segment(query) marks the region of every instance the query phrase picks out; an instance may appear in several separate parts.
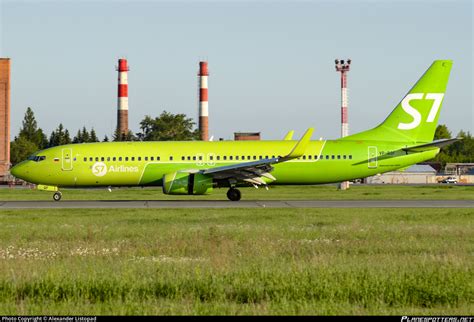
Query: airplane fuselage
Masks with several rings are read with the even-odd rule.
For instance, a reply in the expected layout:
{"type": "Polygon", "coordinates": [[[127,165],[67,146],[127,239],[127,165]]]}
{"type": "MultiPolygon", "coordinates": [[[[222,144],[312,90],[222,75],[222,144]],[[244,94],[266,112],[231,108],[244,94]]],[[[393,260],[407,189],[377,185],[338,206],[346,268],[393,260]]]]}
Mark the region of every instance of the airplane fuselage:
{"type": "MultiPolygon", "coordinates": [[[[44,160],[28,160],[16,166],[28,177],[29,182],[60,187],[125,186],[161,186],[163,175],[179,171],[199,170],[284,156],[292,149],[296,141],[224,141],[212,142],[190,141],[188,142],[121,142],[70,144],[51,148],[38,152],[36,156],[45,156],[44,160]]],[[[271,173],[277,180],[266,180],[270,184],[321,184],[362,178],[398,169],[420,162],[431,159],[438,153],[439,149],[414,153],[408,153],[402,150],[406,146],[406,142],[328,140],[310,141],[304,155],[296,159],[273,165],[274,169],[271,173]]]]}

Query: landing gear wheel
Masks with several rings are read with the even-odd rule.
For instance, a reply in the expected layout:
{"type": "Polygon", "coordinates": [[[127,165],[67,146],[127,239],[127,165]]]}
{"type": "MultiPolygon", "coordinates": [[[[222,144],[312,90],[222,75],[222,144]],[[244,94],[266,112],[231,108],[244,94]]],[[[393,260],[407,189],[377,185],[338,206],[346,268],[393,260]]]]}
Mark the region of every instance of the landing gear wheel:
{"type": "Polygon", "coordinates": [[[62,196],[61,192],[57,191],[59,192],[55,192],[53,196],[53,200],[56,201],[60,201],[62,196]]]}
{"type": "Polygon", "coordinates": [[[227,193],[227,196],[229,200],[234,201],[239,201],[241,198],[241,194],[240,190],[239,190],[235,188],[230,188],[227,193]]]}

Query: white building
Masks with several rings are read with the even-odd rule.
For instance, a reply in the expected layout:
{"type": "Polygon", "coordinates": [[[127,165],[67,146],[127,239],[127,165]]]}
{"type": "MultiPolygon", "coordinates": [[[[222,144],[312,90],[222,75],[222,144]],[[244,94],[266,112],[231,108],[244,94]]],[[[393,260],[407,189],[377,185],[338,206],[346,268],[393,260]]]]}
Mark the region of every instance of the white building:
{"type": "Polygon", "coordinates": [[[436,171],[434,168],[428,165],[413,165],[403,171],[394,171],[366,178],[364,182],[371,184],[382,183],[389,184],[433,184],[438,182],[437,180],[436,171]]]}

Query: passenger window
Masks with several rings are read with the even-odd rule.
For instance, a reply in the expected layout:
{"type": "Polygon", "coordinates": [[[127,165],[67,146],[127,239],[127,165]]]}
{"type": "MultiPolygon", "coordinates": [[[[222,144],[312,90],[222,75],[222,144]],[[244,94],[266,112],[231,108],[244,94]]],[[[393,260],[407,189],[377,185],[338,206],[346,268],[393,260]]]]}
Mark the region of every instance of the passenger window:
{"type": "Polygon", "coordinates": [[[265,159],[268,159],[268,155],[267,156],[266,154],[265,159]]]}
{"type": "Polygon", "coordinates": [[[92,162],[93,160],[93,158],[91,157],[89,157],[89,161],[92,162]]]}
{"type": "Polygon", "coordinates": [[[112,157],[114,158],[111,160],[116,161],[116,157],[112,157]]]}
{"type": "Polygon", "coordinates": [[[135,161],[135,157],[131,157],[131,161],[135,161]]]}
{"type": "Polygon", "coordinates": [[[119,157],[118,160],[121,161],[122,161],[122,157],[119,157]]]}
{"type": "Polygon", "coordinates": [[[141,161],[141,157],[138,157],[137,160],[140,161],[141,161]]]}
{"type": "Polygon", "coordinates": [[[272,155],[272,158],[275,158],[275,155],[272,155]]]}
{"type": "Polygon", "coordinates": [[[202,161],[203,157],[201,156],[199,156],[199,160],[202,161]]]}
{"type": "Polygon", "coordinates": [[[211,154],[210,158],[211,162],[213,160],[213,156],[211,154]]]}
{"type": "Polygon", "coordinates": [[[306,160],[306,155],[303,155],[302,159],[303,157],[303,160],[306,160]]]}
{"type": "Polygon", "coordinates": [[[187,156],[187,160],[190,161],[191,159],[191,157],[189,156],[187,156]]]}
{"type": "Polygon", "coordinates": [[[173,156],[170,156],[169,159],[171,161],[173,161],[173,156]]]}
{"type": "Polygon", "coordinates": [[[125,157],[125,161],[128,161],[129,159],[129,157],[125,157]]]}
{"type": "Polygon", "coordinates": [[[106,159],[103,157],[101,157],[101,161],[104,161],[106,159]]]}
{"type": "MultiPolygon", "coordinates": [[[[148,157],[144,157],[144,160],[147,161],[148,161],[148,157]]],[[[184,156],[183,159],[184,161],[184,156]]]]}
{"type": "Polygon", "coordinates": [[[343,159],[346,159],[346,155],[343,155],[343,159]]]}
{"type": "Polygon", "coordinates": [[[236,156],[236,160],[239,160],[239,156],[236,156]]]}
{"type": "Polygon", "coordinates": [[[150,158],[151,161],[154,161],[154,157],[152,155],[150,158]]]}
{"type": "Polygon", "coordinates": [[[254,160],[256,160],[256,156],[254,154],[253,159],[254,160]]]}
{"type": "Polygon", "coordinates": [[[312,156],[310,155],[308,155],[308,159],[311,160],[312,158],[312,156]]]}
{"type": "Polygon", "coordinates": [[[251,156],[247,156],[247,160],[250,160],[251,158],[251,156]]]}
{"type": "Polygon", "coordinates": [[[317,160],[318,159],[318,155],[314,155],[314,159],[317,160]]]}
{"type": "Polygon", "coordinates": [[[160,161],[160,157],[158,155],[156,159],[158,161],[160,161]]]}
{"type": "Polygon", "coordinates": [[[335,159],[335,155],[333,155],[332,154],[331,159],[335,159]]]}
{"type": "Polygon", "coordinates": [[[329,159],[329,155],[326,155],[326,159],[329,159]]]}
{"type": "Polygon", "coordinates": [[[229,160],[233,160],[233,156],[229,156],[229,160]]]}
{"type": "Polygon", "coordinates": [[[87,157],[84,157],[83,161],[84,160],[85,163],[87,161],[87,157]]]}
{"type": "Polygon", "coordinates": [[[99,160],[99,158],[97,157],[95,157],[95,161],[98,162],[99,160]]]}
{"type": "Polygon", "coordinates": [[[259,160],[262,160],[263,158],[264,157],[260,155],[259,158],[259,160]]]}
{"type": "Polygon", "coordinates": [[[223,156],[223,160],[227,160],[227,156],[223,156]]]}
{"type": "Polygon", "coordinates": [[[111,158],[109,157],[107,157],[107,161],[110,161],[111,158]]]}
{"type": "Polygon", "coordinates": [[[341,156],[339,155],[337,155],[337,159],[341,159],[341,156]]]}
{"type": "Polygon", "coordinates": [[[349,155],[349,159],[352,159],[352,155],[349,155]]]}
{"type": "Polygon", "coordinates": [[[215,158],[219,161],[220,160],[220,156],[218,156],[215,158]]]}
{"type": "Polygon", "coordinates": [[[193,161],[196,161],[196,156],[193,156],[193,161]]]}
{"type": "Polygon", "coordinates": [[[183,155],[181,158],[182,161],[185,161],[185,157],[183,155]]]}

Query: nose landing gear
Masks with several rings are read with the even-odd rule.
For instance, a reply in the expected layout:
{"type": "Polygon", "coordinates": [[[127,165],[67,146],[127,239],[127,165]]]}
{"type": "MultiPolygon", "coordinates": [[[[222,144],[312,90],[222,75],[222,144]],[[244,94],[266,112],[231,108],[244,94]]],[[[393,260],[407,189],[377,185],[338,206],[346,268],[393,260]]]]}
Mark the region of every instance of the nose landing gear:
{"type": "Polygon", "coordinates": [[[54,193],[53,196],[53,200],[56,201],[60,201],[62,196],[61,192],[59,191],[58,191],[54,193]]]}

